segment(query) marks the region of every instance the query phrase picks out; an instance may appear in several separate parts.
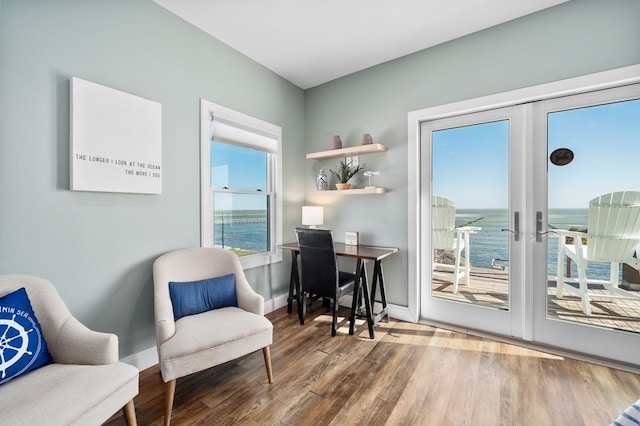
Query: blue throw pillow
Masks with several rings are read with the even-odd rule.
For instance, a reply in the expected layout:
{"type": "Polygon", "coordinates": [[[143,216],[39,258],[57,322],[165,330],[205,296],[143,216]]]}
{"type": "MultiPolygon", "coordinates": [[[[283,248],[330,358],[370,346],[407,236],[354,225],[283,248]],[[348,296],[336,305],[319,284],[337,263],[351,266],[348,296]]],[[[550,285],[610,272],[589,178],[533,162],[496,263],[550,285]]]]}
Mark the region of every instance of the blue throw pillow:
{"type": "Polygon", "coordinates": [[[177,320],[182,317],[196,314],[219,308],[232,306],[237,307],[237,300],[235,286],[235,274],[230,274],[223,276],[191,282],[169,282],[169,291],[173,307],[174,319],[177,320]]]}
{"type": "Polygon", "coordinates": [[[0,355],[0,385],[5,383],[18,376],[53,362],[44,339],[40,325],[34,313],[25,288],[21,288],[0,298],[0,355]]]}

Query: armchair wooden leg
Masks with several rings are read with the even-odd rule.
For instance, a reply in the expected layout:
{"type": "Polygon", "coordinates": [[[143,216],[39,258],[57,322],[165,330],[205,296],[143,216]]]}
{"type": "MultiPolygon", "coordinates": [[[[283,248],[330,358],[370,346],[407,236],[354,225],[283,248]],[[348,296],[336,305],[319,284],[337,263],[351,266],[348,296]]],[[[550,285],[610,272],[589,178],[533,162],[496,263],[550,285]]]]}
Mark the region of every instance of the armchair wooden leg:
{"type": "Polygon", "coordinates": [[[164,425],[169,426],[171,421],[172,408],[174,400],[175,391],[176,385],[176,379],[170,381],[166,384],[165,407],[165,418],[164,425]]]}
{"type": "Polygon", "coordinates": [[[123,408],[123,412],[127,426],[136,426],[137,424],[136,414],[135,411],[134,401],[133,399],[127,403],[123,408]]]}
{"type": "Polygon", "coordinates": [[[266,368],[267,372],[268,378],[269,383],[273,383],[273,378],[271,361],[270,352],[270,347],[268,346],[263,348],[263,354],[266,368]]]}

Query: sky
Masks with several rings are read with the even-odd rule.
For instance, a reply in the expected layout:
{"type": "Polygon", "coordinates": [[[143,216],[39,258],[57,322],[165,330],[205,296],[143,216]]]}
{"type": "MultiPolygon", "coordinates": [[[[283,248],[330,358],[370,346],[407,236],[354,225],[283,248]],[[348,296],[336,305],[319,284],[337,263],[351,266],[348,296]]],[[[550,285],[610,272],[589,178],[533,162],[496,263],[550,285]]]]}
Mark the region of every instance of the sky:
{"type": "Polygon", "coordinates": [[[453,201],[457,208],[506,208],[508,204],[508,154],[509,124],[508,120],[500,121],[436,131],[432,134],[432,185],[433,195],[443,196],[453,201]]]}
{"type": "MultiPolygon", "coordinates": [[[[551,113],[548,117],[548,142],[547,151],[549,208],[587,208],[589,200],[606,193],[623,190],[639,190],[640,184],[640,100],[629,101],[551,113]],[[566,166],[557,166],[548,161],[548,154],[561,147],[570,149],[574,154],[574,160],[566,166]]],[[[509,120],[498,121],[437,131],[433,133],[432,155],[433,159],[432,176],[433,193],[452,199],[458,208],[507,208],[508,202],[509,178],[508,174],[509,120]]],[[[246,190],[267,190],[267,161],[265,152],[212,141],[211,158],[212,186],[246,190]]],[[[266,197],[259,195],[230,195],[218,196],[216,208],[224,210],[265,209],[266,197]]]]}
{"type": "MultiPolygon", "coordinates": [[[[549,208],[587,208],[589,200],[606,193],[624,190],[640,190],[640,99],[552,113],[548,115],[548,146],[547,152],[549,208]],[[575,159],[566,166],[553,165],[548,158],[549,153],[560,147],[572,149],[575,159]]],[[[433,133],[432,154],[433,158],[432,181],[434,195],[441,195],[453,200],[458,208],[506,208],[508,204],[508,179],[509,121],[505,120],[437,131],[433,133]]]]}
{"type": "Polygon", "coordinates": [[[591,199],[610,192],[628,190],[640,190],[640,100],[636,100],[554,113],[549,116],[548,142],[549,152],[560,147],[567,147],[574,151],[574,160],[567,166],[555,166],[549,163],[549,206],[563,208],[586,207],[591,199]]]}
{"type": "MultiPolygon", "coordinates": [[[[267,192],[267,152],[241,147],[219,142],[211,142],[211,187],[220,188],[226,187],[230,189],[254,191],[259,190],[267,192]]],[[[266,210],[266,196],[255,194],[225,194],[216,194],[216,210],[266,210]]]]}

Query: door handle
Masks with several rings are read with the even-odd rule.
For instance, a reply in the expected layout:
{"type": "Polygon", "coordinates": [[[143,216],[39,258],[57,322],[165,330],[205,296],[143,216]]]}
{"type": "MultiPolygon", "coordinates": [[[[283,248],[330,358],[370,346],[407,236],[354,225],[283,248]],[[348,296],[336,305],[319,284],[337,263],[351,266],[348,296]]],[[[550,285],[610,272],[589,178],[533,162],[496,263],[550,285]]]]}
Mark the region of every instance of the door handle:
{"type": "Polygon", "coordinates": [[[554,231],[548,231],[542,232],[542,212],[537,210],[536,215],[536,242],[542,242],[542,236],[549,233],[554,231]]]}
{"type": "Polygon", "coordinates": [[[506,231],[510,232],[515,235],[514,236],[514,241],[519,241],[520,237],[519,220],[519,212],[515,211],[517,212],[514,212],[514,230],[509,229],[505,228],[501,229],[501,231],[506,231]]]}

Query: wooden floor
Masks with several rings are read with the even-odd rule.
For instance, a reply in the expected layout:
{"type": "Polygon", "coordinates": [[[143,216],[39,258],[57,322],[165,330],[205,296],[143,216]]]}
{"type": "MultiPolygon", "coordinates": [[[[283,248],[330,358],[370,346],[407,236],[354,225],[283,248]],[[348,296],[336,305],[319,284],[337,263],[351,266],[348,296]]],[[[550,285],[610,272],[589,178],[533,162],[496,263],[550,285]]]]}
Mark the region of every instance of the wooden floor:
{"type": "MultiPolygon", "coordinates": [[[[330,316],[318,301],[311,307],[306,324],[300,327],[295,314],[286,314],[286,307],[267,315],[274,325],[274,340],[271,350],[275,383],[268,383],[261,351],[240,359],[178,380],[172,425],[521,425],[607,425],[625,408],[640,397],[640,376],[634,374],[433,327],[396,321],[376,325],[376,340],[369,340],[365,324],[359,321],[355,336],[348,335],[348,322],[342,317],[337,337],[330,337],[330,316]]],[[[138,425],[161,425],[163,418],[164,386],[156,366],[140,373],[140,394],[135,399],[138,425]]],[[[124,425],[124,418],[118,413],[106,425],[124,425]]]]}

